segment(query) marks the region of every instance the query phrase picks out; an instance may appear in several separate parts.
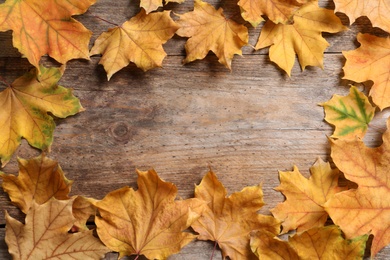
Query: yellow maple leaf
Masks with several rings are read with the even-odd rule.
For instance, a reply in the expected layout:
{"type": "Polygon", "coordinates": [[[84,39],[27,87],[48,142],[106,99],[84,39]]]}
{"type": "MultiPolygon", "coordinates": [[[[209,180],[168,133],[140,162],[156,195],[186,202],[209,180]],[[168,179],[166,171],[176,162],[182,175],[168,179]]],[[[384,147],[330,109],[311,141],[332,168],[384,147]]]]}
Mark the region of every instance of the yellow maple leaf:
{"type": "Polygon", "coordinates": [[[299,7],[303,5],[300,1],[292,0],[239,0],[238,3],[241,9],[241,15],[246,21],[250,22],[253,27],[256,27],[260,22],[264,21],[261,15],[266,15],[270,20],[276,24],[281,23],[285,24],[291,22],[293,14],[299,7]]]}
{"type": "Polygon", "coordinates": [[[9,86],[4,91],[0,92],[0,130],[0,157],[3,167],[9,160],[16,149],[20,144],[22,136],[34,147],[45,150],[49,150],[53,139],[53,133],[55,126],[53,118],[48,115],[48,111],[57,117],[64,118],[68,116],[73,115],[83,110],[82,106],[77,98],[73,96],[72,90],[57,85],[64,71],[64,67],[60,68],[46,68],[40,65],[40,75],[38,69],[34,69],[17,79],[9,86]]]}
{"type": "Polygon", "coordinates": [[[184,61],[186,63],[205,58],[210,50],[218,57],[220,63],[231,69],[231,64],[234,54],[242,55],[241,48],[248,44],[248,29],[244,26],[226,18],[223,14],[222,7],[215,11],[215,8],[209,4],[200,0],[195,0],[194,11],[181,15],[179,20],[176,22],[180,25],[180,29],[176,32],[179,36],[191,38],[186,41],[185,47],[187,55],[184,61]]]}
{"type": "Polygon", "coordinates": [[[65,176],[61,168],[57,162],[50,159],[43,155],[29,160],[22,159],[18,159],[19,167],[19,176],[11,175],[1,173],[0,176],[3,180],[2,186],[5,192],[7,192],[12,202],[18,206],[25,214],[28,211],[34,201],[38,204],[42,204],[54,197],[57,199],[62,200],[69,199],[68,195],[70,191],[73,181],[68,180],[65,176]]]}
{"type": "Polygon", "coordinates": [[[97,207],[100,215],[95,218],[98,235],[105,245],[114,251],[119,252],[119,258],[128,255],[143,255],[149,259],[165,259],[170,255],[179,252],[179,250],[193,240],[196,236],[190,233],[182,231],[189,227],[191,223],[198,218],[204,206],[204,202],[197,199],[175,200],[177,189],[174,184],[162,181],[154,170],[145,172],[137,171],[138,175],[138,190],[134,192],[133,188],[125,187],[107,194],[103,200],[91,202],[97,207]]]}
{"type": "Polygon", "coordinates": [[[373,26],[378,27],[390,33],[390,19],[389,15],[390,11],[390,5],[388,0],[372,0],[368,1],[352,0],[334,0],[335,6],[335,12],[341,12],[346,14],[349,17],[351,25],[359,16],[367,16],[370,20],[373,26]]]}
{"type": "Polygon", "coordinates": [[[75,233],[68,233],[72,226],[74,221],[72,213],[72,208],[73,200],[65,200],[59,201],[53,198],[43,205],[39,205],[33,202],[26,216],[25,225],[11,217],[6,212],[6,236],[5,240],[9,248],[9,252],[13,257],[14,260],[57,259],[101,259],[109,250],[98,239],[93,236],[92,231],[88,231],[75,233]]]}
{"type": "Polygon", "coordinates": [[[258,232],[254,232],[251,236],[251,247],[253,251],[260,259],[279,260],[300,260],[327,259],[337,260],[354,259],[362,259],[364,255],[366,243],[369,235],[364,235],[350,240],[344,239],[339,228],[335,226],[327,226],[325,227],[321,227],[313,228],[302,233],[289,237],[289,241],[283,241],[274,237],[272,233],[258,232]]]}
{"type": "Polygon", "coordinates": [[[323,52],[329,45],[327,41],[322,37],[321,32],[335,33],[347,29],[342,24],[339,18],[330,10],[318,7],[318,2],[309,2],[298,10],[294,15],[294,24],[274,24],[271,20],[267,21],[262,29],[261,33],[255,48],[256,50],[270,46],[269,54],[271,61],[274,62],[290,76],[292,68],[295,62],[295,56],[298,55],[298,59],[303,71],[306,66],[317,66],[323,68],[323,52]]]}
{"type": "Polygon", "coordinates": [[[367,97],[354,86],[351,86],[349,95],[344,97],[335,94],[330,101],[319,104],[324,107],[326,116],[325,120],[329,123],[335,126],[335,131],[331,137],[335,138],[352,139],[356,137],[363,138],[367,130],[369,122],[371,121],[375,113],[375,107],[372,106],[367,97]]]}
{"type": "Polygon", "coordinates": [[[372,257],[382,248],[390,242],[390,217],[390,180],[389,176],[390,166],[389,162],[390,158],[390,122],[388,119],[387,124],[388,129],[383,136],[383,143],[380,147],[372,148],[366,147],[364,143],[359,139],[351,140],[331,140],[331,156],[335,164],[344,174],[347,179],[358,184],[358,188],[345,191],[336,194],[326,202],[324,206],[334,223],[341,228],[348,238],[370,233],[374,235],[371,250],[372,257]]]}
{"type": "Polygon", "coordinates": [[[260,208],[264,205],[261,185],[244,188],[241,192],[237,192],[227,197],[226,191],[224,187],[213,172],[209,171],[204,177],[199,185],[195,189],[195,197],[207,202],[207,206],[200,218],[190,226],[199,233],[198,240],[209,240],[214,241],[221,248],[223,257],[230,257],[230,259],[253,259],[254,256],[250,249],[249,243],[251,230],[257,230],[268,231],[275,235],[279,233],[279,228],[280,224],[274,217],[262,215],[257,213],[260,208]]]}
{"type": "Polygon", "coordinates": [[[103,65],[107,73],[108,81],[112,75],[133,61],[139,68],[145,71],[154,68],[162,66],[162,62],[166,55],[162,45],[171,38],[179,27],[170,17],[170,11],[159,12],[148,14],[142,9],[136,16],[119,26],[108,30],[98,37],[91,51],[90,55],[103,54],[99,64],[103,65]]]}
{"type": "Polygon", "coordinates": [[[74,227],[78,230],[87,230],[89,229],[86,224],[88,220],[91,216],[95,216],[96,212],[96,209],[92,202],[94,199],[89,198],[81,196],[77,196],[74,200],[72,207],[73,216],[75,217],[74,227]]]}
{"type": "MultiPolygon", "coordinates": [[[[142,7],[146,12],[148,14],[153,11],[157,10],[158,8],[163,6],[163,1],[161,0],[140,0],[140,7],[142,7]]],[[[165,4],[167,4],[171,2],[174,3],[182,3],[186,0],[164,0],[165,4]]]]}
{"type": "Polygon", "coordinates": [[[370,80],[374,82],[369,94],[372,98],[373,102],[381,109],[383,109],[390,106],[390,37],[382,38],[367,34],[358,33],[357,39],[361,46],[355,50],[349,51],[343,51],[343,54],[347,60],[345,66],[343,67],[344,73],[344,78],[358,82],[364,82],[370,80]]]}
{"type": "Polygon", "coordinates": [[[308,179],[301,174],[295,165],[293,172],[279,172],[281,185],[276,188],[276,190],[282,192],[286,198],[284,202],[279,204],[271,211],[275,218],[282,221],[283,228],[282,233],[286,233],[291,230],[297,229],[298,233],[315,227],[319,227],[324,225],[327,219],[328,215],[322,205],[333,195],[342,190],[338,185],[339,171],[336,169],[331,169],[330,164],[323,161],[319,158],[310,169],[311,177],[308,179]]]}
{"type": "Polygon", "coordinates": [[[88,52],[88,45],[92,33],[70,16],[82,14],[97,0],[70,0],[58,2],[57,0],[22,0],[8,0],[0,6],[0,31],[4,31],[13,30],[13,44],[29,61],[33,65],[39,69],[39,63],[41,56],[47,54],[59,62],[63,64],[71,59],[80,58],[89,59],[88,52]]]}

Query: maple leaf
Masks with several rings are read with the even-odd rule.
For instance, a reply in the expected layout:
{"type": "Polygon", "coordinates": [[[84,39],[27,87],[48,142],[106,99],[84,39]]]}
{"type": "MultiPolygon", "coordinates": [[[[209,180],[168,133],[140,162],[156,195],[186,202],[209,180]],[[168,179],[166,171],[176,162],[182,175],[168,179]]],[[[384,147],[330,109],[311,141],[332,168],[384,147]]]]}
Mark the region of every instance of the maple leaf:
{"type": "Polygon", "coordinates": [[[109,251],[98,239],[93,236],[92,231],[88,231],[75,233],[68,233],[73,224],[74,220],[72,213],[72,208],[73,200],[65,200],[59,201],[51,197],[49,201],[42,205],[33,202],[26,216],[25,225],[11,217],[6,212],[6,236],[5,240],[9,248],[9,252],[15,260],[20,259],[26,260],[33,259],[100,259],[109,251]]]}
{"type": "Polygon", "coordinates": [[[331,156],[335,164],[344,174],[347,179],[358,184],[358,188],[345,191],[336,194],[325,203],[325,208],[328,213],[335,224],[339,225],[348,238],[368,233],[374,234],[371,250],[372,257],[382,248],[387,245],[390,241],[390,179],[388,175],[390,168],[389,162],[390,158],[390,133],[389,129],[390,125],[389,119],[387,123],[388,130],[383,134],[383,143],[380,147],[372,148],[367,148],[361,139],[349,140],[331,140],[331,156]]]}
{"type": "Polygon", "coordinates": [[[84,110],[77,98],[73,96],[72,90],[56,85],[63,73],[65,67],[59,68],[46,68],[40,65],[40,75],[35,68],[16,80],[9,86],[4,91],[0,92],[0,129],[1,133],[0,138],[0,157],[3,167],[9,160],[16,149],[20,144],[22,136],[28,141],[30,145],[43,150],[49,150],[53,139],[53,133],[55,126],[53,118],[48,115],[48,111],[57,117],[64,118],[84,110]]]}
{"type": "Polygon", "coordinates": [[[357,39],[361,46],[355,50],[349,51],[343,51],[343,54],[347,60],[345,66],[343,67],[344,73],[344,78],[358,82],[364,82],[370,80],[374,82],[369,94],[372,98],[373,101],[381,110],[390,106],[390,37],[384,38],[377,37],[369,34],[363,34],[359,33],[357,39]]]}
{"type": "Polygon", "coordinates": [[[179,30],[176,32],[179,36],[186,37],[190,37],[190,39],[186,41],[185,47],[187,55],[184,61],[186,63],[199,59],[204,59],[210,50],[219,58],[219,62],[231,70],[231,64],[234,54],[242,54],[241,48],[248,44],[248,28],[227,18],[223,14],[222,7],[215,11],[215,8],[209,4],[200,0],[195,0],[194,11],[181,15],[179,20],[177,22],[180,26],[179,30]]]}
{"type": "Polygon", "coordinates": [[[154,170],[145,172],[137,171],[138,175],[138,190],[136,191],[129,187],[125,187],[109,193],[103,200],[93,202],[100,214],[95,220],[98,234],[103,243],[113,250],[119,253],[119,258],[128,255],[143,255],[149,259],[165,259],[170,255],[179,252],[181,248],[193,240],[196,236],[190,233],[182,231],[189,227],[191,223],[198,218],[204,206],[204,202],[197,199],[191,199],[175,201],[177,189],[174,184],[162,181],[154,170]]]}
{"type": "Polygon", "coordinates": [[[316,227],[323,226],[327,219],[328,215],[322,205],[333,195],[342,190],[338,185],[339,171],[336,169],[331,169],[330,164],[325,162],[318,158],[314,165],[310,168],[311,176],[308,180],[301,174],[295,165],[293,172],[279,172],[281,185],[275,189],[281,192],[286,196],[286,201],[280,203],[271,211],[275,218],[282,221],[283,233],[296,229],[300,232],[316,227]]]}
{"type": "Polygon", "coordinates": [[[59,62],[64,64],[71,59],[80,58],[89,59],[88,52],[88,45],[92,33],[88,30],[80,23],[73,19],[71,16],[85,13],[90,6],[97,0],[70,0],[58,2],[57,0],[22,0],[8,0],[0,6],[0,31],[4,31],[13,30],[13,45],[28,59],[31,64],[40,69],[39,63],[41,56],[47,54],[59,62]]]}
{"type": "Polygon", "coordinates": [[[228,256],[231,259],[252,259],[254,256],[250,249],[249,243],[250,235],[250,231],[255,230],[268,231],[275,235],[279,233],[279,229],[280,223],[274,218],[270,216],[265,216],[257,213],[260,208],[264,205],[263,200],[263,193],[260,185],[244,188],[241,192],[237,192],[227,197],[226,191],[224,187],[213,172],[209,171],[204,177],[199,185],[195,189],[195,197],[208,202],[207,206],[200,218],[190,226],[199,234],[198,239],[215,241],[221,249],[223,258],[228,256]]]}
{"type": "Polygon", "coordinates": [[[145,71],[154,68],[162,66],[162,62],[166,55],[162,45],[172,37],[179,27],[170,17],[170,11],[159,12],[148,14],[142,9],[136,16],[119,26],[108,30],[98,37],[91,51],[90,55],[103,54],[99,64],[103,65],[107,73],[108,81],[112,75],[133,61],[137,66],[145,71]]]}
{"type": "Polygon", "coordinates": [[[367,130],[369,122],[371,121],[375,113],[375,107],[372,106],[367,97],[354,86],[351,86],[349,95],[344,97],[343,96],[335,95],[329,101],[319,104],[324,107],[326,116],[325,120],[329,123],[335,126],[335,131],[331,137],[336,138],[353,139],[356,137],[363,138],[367,130]]]}
{"type": "MultiPolygon", "coordinates": [[[[157,10],[158,8],[163,6],[163,1],[161,0],[140,0],[140,7],[142,7],[146,12],[148,14],[153,11],[157,10]]],[[[166,0],[165,3],[166,4],[171,3],[169,2],[176,3],[182,3],[186,0],[166,0]]]]}
{"type": "Polygon", "coordinates": [[[373,26],[378,27],[390,33],[390,19],[389,15],[390,11],[390,6],[388,0],[372,0],[368,1],[352,0],[334,0],[335,6],[335,12],[341,12],[346,14],[349,18],[352,24],[358,17],[363,16],[367,16],[370,20],[373,26]]]}
{"type": "Polygon", "coordinates": [[[251,247],[254,253],[261,259],[280,260],[317,259],[332,259],[336,260],[353,259],[362,259],[364,255],[366,242],[369,235],[365,235],[349,240],[344,239],[339,228],[335,226],[327,226],[325,227],[321,227],[313,228],[300,234],[289,237],[289,241],[283,241],[274,237],[272,233],[260,232],[253,233],[251,236],[251,247]]]}
{"type": "Polygon", "coordinates": [[[5,192],[7,192],[12,202],[26,214],[34,200],[38,204],[43,204],[53,197],[60,200],[69,199],[68,195],[73,181],[68,180],[64,175],[63,171],[56,161],[51,160],[44,155],[28,160],[22,159],[18,159],[19,167],[19,176],[11,175],[1,173],[0,176],[3,180],[2,186],[5,192]]]}
{"type": "Polygon", "coordinates": [[[281,23],[285,24],[291,22],[293,14],[299,7],[303,5],[300,1],[292,0],[239,0],[238,3],[241,9],[241,15],[246,21],[250,22],[253,27],[258,26],[260,22],[264,21],[261,15],[265,15],[272,21],[276,24],[281,23]]]}
{"type": "Polygon", "coordinates": [[[335,33],[347,29],[342,24],[339,18],[330,10],[318,7],[318,2],[310,2],[298,10],[294,15],[294,24],[275,24],[269,20],[265,23],[255,47],[256,50],[270,46],[269,54],[271,61],[274,62],[290,76],[295,60],[295,54],[297,54],[302,70],[307,66],[317,66],[323,68],[323,52],[329,45],[327,41],[322,37],[321,32],[335,33]]]}
{"type": "Polygon", "coordinates": [[[86,223],[90,217],[90,216],[94,216],[96,213],[96,209],[92,201],[96,201],[94,199],[88,198],[81,196],[77,196],[74,200],[74,202],[72,206],[72,211],[75,218],[74,227],[77,230],[86,230],[90,229],[86,226],[86,223]]]}

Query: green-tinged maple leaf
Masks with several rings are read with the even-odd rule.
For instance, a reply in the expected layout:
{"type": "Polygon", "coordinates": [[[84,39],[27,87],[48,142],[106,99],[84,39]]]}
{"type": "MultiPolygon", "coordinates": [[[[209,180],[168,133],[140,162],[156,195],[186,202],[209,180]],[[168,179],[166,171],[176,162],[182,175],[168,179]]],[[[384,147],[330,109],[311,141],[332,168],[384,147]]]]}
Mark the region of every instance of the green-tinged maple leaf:
{"type": "Polygon", "coordinates": [[[373,26],[378,27],[390,33],[390,15],[389,17],[390,9],[390,4],[388,0],[372,0],[368,1],[354,0],[334,0],[335,6],[335,12],[341,12],[346,14],[349,18],[352,24],[358,17],[363,16],[367,16],[370,20],[373,26]]]}
{"type": "Polygon", "coordinates": [[[339,18],[330,10],[318,7],[318,2],[310,2],[298,10],[294,15],[294,24],[274,24],[271,20],[267,21],[262,29],[261,33],[255,48],[256,50],[270,46],[269,54],[271,61],[274,62],[290,76],[292,68],[295,62],[295,56],[298,55],[298,59],[303,71],[306,66],[317,66],[323,68],[323,52],[329,45],[327,41],[321,35],[322,32],[336,33],[346,29],[342,24],[339,18]]]}
{"type": "Polygon", "coordinates": [[[104,32],[95,42],[94,46],[91,51],[91,55],[103,54],[99,64],[103,65],[107,73],[108,81],[112,75],[133,61],[139,68],[145,71],[154,68],[162,66],[162,62],[166,55],[162,45],[171,38],[179,27],[170,17],[170,11],[159,12],[148,14],[142,9],[141,12],[120,26],[111,29],[107,32],[104,32]]]}
{"type": "Polygon", "coordinates": [[[205,58],[210,50],[218,57],[220,63],[231,69],[231,62],[235,54],[241,55],[242,53],[241,48],[248,44],[248,29],[244,26],[226,18],[223,14],[222,8],[215,10],[215,8],[209,4],[200,0],[195,0],[194,11],[181,15],[179,20],[176,22],[180,25],[180,29],[177,32],[178,35],[184,37],[191,37],[186,42],[185,47],[187,55],[184,61],[186,63],[205,58]]]}
{"type": "Polygon", "coordinates": [[[335,126],[335,131],[331,137],[335,138],[352,139],[356,137],[363,138],[367,130],[369,122],[371,121],[375,113],[375,107],[373,107],[366,96],[355,87],[351,86],[349,95],[344,97],[339,95],[334,95],[329,101],[319,104],[324,107],[325,115],[326,113],[325,119],[327,122],[335,126]]]}
{"type": "Polygon", "coordinates": [[[187,228],[198,218],[204,207],[204,202],[198,199],[175,200],[177,189],[175,185],[164,181],[160,179],[154,169],[146,172],[137,171],[138,175],[138,190],[136,191],[129,187],[125,187],[109,193],[102,201],[92,201],[98,210],[100,215],[95,218],[99,237],[107,247],[114,251],[119,252],[119,258],[128,255],[143,255],[149,259],[165,259],[170,255],[179,252],[181,248],[191,242],[196,236],[188,232],[181,232],[187,228]]]}
{"type": "Polygon", "coordinates": [[[273,236],[273,233],[259,232],[254,232],[251,236],[251,247],[254,253],[262,260],[306,260],[321,259],[344,260],[362,259],[364,255],[366,243],[368,235],[360,236],[350,240],[344,239],[339,228],[335,226],[327,226],[325,227],[321,227],[313,228],[300,234],[289,237],[289,241],[283,241],[273,236]]]}
{"type": "Polygon", "coordinates": [[[333,195],[342,190],[338,185],[339,171],[336,169],[331,169],[330,164],[318,159],[314,165],[310,169],[311,177],[308,179],[303,176],[295,166],[293,172],[279,172],[281,185],[275,189],[281,192],[286,196],[286,201],[280,203],[271,211],[275,218],[281,220],[283,228],[282,234],[295,229],[300,232],[316,227],[320,227],[324,225],[327,219],[328,215],[322,205],[333,195]]]}
{"type": "Polygon", "coordinates": [[[266,15],[270,20],[276,24],[281,23],[285,24],[291,22],[293,14],[299,7],[303,5],[302,1],[292,0],[239,0],[238,3],[241,9],[241,15],[246,21],[250,22],[253,27],[256,27],[260,22],[264,21],[262,15],[266,15]]]}
{"type": "Polygon", "coordinates": [[[5,192],[7,192],[12,202],[18,206],[26,214],[34,200],[38,204],[42,204],[54,197],[60,200],[69,199],[68,195],[73,181],[68,180],[64,175],[63,171],[56,161],[52,160],[42,155],[29,160],[22,159],[18,159],[19,167],[19,176],[4,174],[0,174],[0,175],[3,180],[2,186],[5,192]]]}
{"type": "Polygon", "coordinates": [[[331,156],[335,164],[344,174],[347,179],[354,182],[358,185],[357,189],[352,189],[345,191],[336,194],[327,201],[324,206],[334,223],[341,228],[348,238],[370,233],[374,236],[371,249],[371,256],[373,256],[382,248],[390,243],[390,180],[389,176],[390,168],[390,133],[389,129],[390,125],[389,119],[387,123],[388,130],[383,135],[383,143],[380,147],[372,148],[366,147],[362,140],[357,138],[354,140],[331,140],[331,156]]]}
{"type": "Polygon", "coordinates": [[[73,115],[83,110],[82,106],[77,98],[73,96],[72,90],[57,85],[64,71],[64,67],[60,68],[46,68],[40,65],[40,75],[38,69],[34,69],[17,79],[9,86],[4,91],[0,92],[0,133],[0,156],[3,166],[8,162],[16,149],[20,144],[22,137],[26,139],[30,145],[43,150],[49,150],[52,143],[55,124],[53,118],[47,113],[49,112],[57,117],[64,118],[68,116],[73,115]]]}
{"type": "Polygon", "coordinates": [[[58,259],[101,259],[109,250],[98,239],[93,236],[92,231],[88,231],[75,233],[68,233],[74,222],[74,218],[72,214],[72,208],[73,200],[65,200],[59,201],[53,198],[44,204],[40,205],[33,202],[26,216],[25,225],[11,217],[6,212],[6,236],[5,240],[9,248],[9,252],[15,260],[58,259]]]}
{"type": "Polygon", "coordinates": [[[382,38],[367,34],[358,33],[357,39],[361,46],[355,50],[342,52],[346,59],[346,63],[343,68],[344,72],[344,78],[358,82],[364,82],[372,79],[374,83],[369,93],[373,101],[380,109],[383,109],[390,106],[390,37],[382,38]]]}
{"type": "Polygon", "coordinates": [[[254,255],[251,251],[249,243],[250,237],[250,232],[253,230],[267,231],[275,235],[279,233],[279,228],[280,224],[274,217],[258,214],[258,212],[263,205],[263,193],[260,185],[256,186],[246,187],[242,191],[234,193],[228,197],[225,188],[212,171],[209,171],[204,177],[199,185],[195,189],[195,197],[207,202],[207,206],[200,218],[190,226],[199,234],[198,239],[215,241],[221,249],[223,258],[228,257],[231,259],[254,259],[254,255]]]}
{"type": "Polygon", "coordinates": [[[88,50],[89,41],[92,33],[88,30],[80,23],[73,19],[71,16],[85,13],[90,6],[97,0],[69,0],[65,1],[51,0],[8,0],[0,6],[0,31],[13,30],[13,44],[23,56],[27,57],[30,63],[39,69],[39,63],[41,56],[47,54],[59,62],[64,64],[71,59],[80,58],[89,59],[88,50]]]}

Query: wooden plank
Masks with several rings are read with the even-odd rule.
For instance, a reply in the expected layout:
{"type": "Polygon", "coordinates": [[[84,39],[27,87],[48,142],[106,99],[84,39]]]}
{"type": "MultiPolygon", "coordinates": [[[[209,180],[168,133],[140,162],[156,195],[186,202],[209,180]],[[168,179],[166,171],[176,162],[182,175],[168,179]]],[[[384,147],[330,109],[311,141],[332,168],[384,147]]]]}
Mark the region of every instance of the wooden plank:
{"type": "MultiPolygon", "coordinates": [[[[234,57],[232,73],[218,63],[214,55],[209,55],[206,59],[182,66],[185,39],[176,36],[164,46],[168,54],[162,69],[156,69],[145,73],[131,65],[119,72],[108,83],[102,66],[98,65],[99,57],[94,57],[89,61],[70,61],[61,82],[63,86],[74,88],[74,92],[81,100],[86,111],[73,117],[56,120],[57,127],[50,157],[59,161],[68,178],[74,180],[72,194],[79,194],[100,199],[110,191],[127,185],[136,186],[135,168],[146,169],[154,167],[163,179],[173,182],[178,186],[180,197],[187,198],[193,195],[194,184],[199,182],[210,166],[215,171],[230,193],[262,182],[266,204],[261,213],[268,214],[270,209],[283,200],[283,196],[272,189],[279,185],[278,170],[290,170],[294,164],[308,177],[309,168],[318,156],[329,161],[329,146],[326,136],[331,134],[332,128],[323,121],[323,109],[316,104],[326,101],[335,93],[344,94],[348,93],[348,81],[340,80],[344,59],[340,51],[356,48],[355,38],[358,31],[385,34],[371,28],[367,19],[360,19],[348,31],[334,35],[324,34],[331,45],[326,51],[323,70],[316,68],[307,68],[303,73],[296,63],[290,78],[268,59],[267,49],[255,52],[250,46],[244,47],[244,57],[234,57]]],[[[100,0],[86,14],[76,18],[94,32],[93,40],[102,32],[111,26],[96,18],[98,16],[120,24],[138,12],[137,1],[120,0],[116,1],[100,0]]],[[[0,50],[0,74],[9,82],[20,76],[31,67],[12,46],[11,32],[0,34],[3,46],[0,50]]],[[[189,245],[178,255],[169,259],[210,259],[212,244],[198,241],[189,245]]],[[[379,145],[389,113],[385,110],[377,115],[365,139],[366,143],[371,146],[379,145]]],[[[10,163],[2,170],[8,173],[17,173],[16,155],[26,159],[38,155],[39,151],[32,149],[24,142],[10,163]]],[[[5,193],[0,191],[0,207],[21,221],[24,217],[9,201],[5,193]]],[[[221,4],[216,1],[209,1],[216,6],[222,6],[231,17],[237,11],[236,1],[227,1],[221,4]]],[[[169,4],[169,8],[180,14],[192,10],[194,1],[187,1],[183,5],[169,4]]],[[[4,243],[4,228],[0,232],[0,259],[10,259],[4,243]]],[[[254,46],[261,28],[250,28],[250,43],[254,46]]],[[[390,255],[390,245],[378,254],[377,259],[387,259],[390,255]]],[[[332,1],[320,1],[321,6],[332,8],[332,1]]],[[[4,215],[0,214],[0,224],[5,225],[4,215]]],[[[340,15],[345,25],[349,22],[346,16],[340,15]]],[[[114,259],[116,254],[111,254],[105,259],[114,259]]],[[[50,63],[45,57],[44,64],[50,63]]],[[[213,259],[221,259],[219,254],[213,259]]]]}

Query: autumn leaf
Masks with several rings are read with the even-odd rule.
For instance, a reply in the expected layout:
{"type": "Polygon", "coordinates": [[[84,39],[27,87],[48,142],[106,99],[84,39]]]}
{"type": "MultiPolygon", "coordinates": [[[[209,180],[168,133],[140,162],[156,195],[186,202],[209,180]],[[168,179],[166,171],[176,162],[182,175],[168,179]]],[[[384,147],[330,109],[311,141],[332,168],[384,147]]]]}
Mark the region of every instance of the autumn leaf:
{"type": "Polygon", "coordinates": [[[262,15],[266,15],[272,22],[276,24],[280,23],[284,24],[292,22],[292,16],[297,9],[304,4],[300,1],[294,0],[239,0],[238,3],[241,9],[241,15],[246,21],[250,22],[253,27],[258,26],[263,20],[262,15]]]}
{"type": "Polygon", "coordinates": [[[190,39],[186,41],[185,47],[187,55],[184,61],[186,63],[205,58],[210,50],[218,57],[220,63],[231,69],[231,64],[234,54],[242,54],[241,48],[248,44],[248,29],[244,26],[226,18],[223,14],[222,7],[215,11],[215,8],[209,4],[200,0],[195,0],[194,11],[179,16],[181,19],[176,22],[180,25],[180,29],[176,32],[179,36],[186,37],[190,37],[190,39]]]}
{"type": "Polygon", "coordinates": [[[344,78],[358,82],[364,82],[370,80],[374,82],[369,94],[372,98],[373,101],[381,110],[390,106],[390,37],[382,38],[367,34],[358,33],[357,39],[361,46],[355,50],[349,51],[344,51],[343,54],[347,60],[345,66],[343,67],[344,73],[344,78]]]}
{"type": "Polygon", "coordinates": [[[40,66],[40,75],[37,69],[32,70],[16,80],[9,86],[4,91],[0,92],[0,130],[2,134],[0,136],[0,157],[3,166],[9,161],[12,155],[20,144],[22,136],[26,139],[30,145],[43,150],[49,150],[53,140],[53,133],[55,126],[54,119],[47,113],[49,112],[57,117],[64,118],[68,116],[73,115],[83,110],[79,101],[72,93],[72,90],[57,85],[64,71],[64,67],[60,68],[47,68],[40,66]]]}
{"type": "Polygon", "coordinates": [[[275,235],[279,233],[279,228],[280,224],[277,220],[270,216],[265,216],[257,213],[260,208],[264,205],[261,185],[244,188],[241,192],[237,192],[227,197],[226,191],[223,185],[218,180],[215,174],[210,170],[204,177],[199,185],[195,189],[195,197],[208,202],[206,209],[198,220],[191,225],[194,230],[199,233],[198,239],[215,241],[221,249],[223,258],[228,257],[231,259],[253,259],[254,256],[250,249],[249,242],[251,230],[267,231],[275,235]]]}
{"type": "Polygon", "coordinates": [[[356,259],[362,259],[364,255],[366,242],[369,235],[365,235],[349,240],[344,239],[339,228],[335,226],[327,226],[325,227],[321,227],[313,228],[300,234],[289,237],[289,241],[283,241],[274,237],[272,233],[258,232],[252,234],[251,239],[251,247],[254,253],[261,259],[279,260],[318,259],[331,259],[335,260],[356,259]]]}
{"type": "Polygon", "coordinates": [[[337,33],[347,28],[341,24],[340,19],[330,10],[318,7],[318,2],[310,2],[298,10],[294,15],[294,24],[275,24],[269,20],[265,23],[255,48],[256,50],[271,46],[269,52],[270,59],[274,62],[290,76],[295,60],[296,53],[303,71],[306,66],[317,66],[323,68],[323,55],[324,51],[329,45],[327,41],[322,37],[321,32],[337,33]]]}
{"type": "Polygon", "coordinates": [[[162,45],[171,38],[179,27],[170,17],[170,11],[159,12],[148,14],[142,9],[136,16],[119,26],[108,30],[98,37],[91,51],[90,55],[103,54],[99,64],[103,65],[107,73],[108,81],[112,75],[129,64],[130,62],[134,62],[138,67],[145,71],[154,68],[162,66],[162,62],[166,55],[162,45]]]}
{"type": "MultiPolygon", "coordinates": [[[[390,170],[390,166],[389,162],[390,158],[390,131],[388,130],[383,134],[383,143],[380,147],[372,148],[366,147],[362,140],[357,138],[354,140],[331,140],[331,156],[335,164],[344,174],[347,179],[358,184],[358,188],[345,191],[336,194],[325,203],[325,208],[335,224],[341,228],[348,238],[349,238],[369,233],[374,235],[371,250],[372,257],[382,248],[390,243],[390,179],[388,174],[390,170]]],[[[390,125],[390,120],[386,123],[389,130],[390,125]]]]}
{"type": "Polygon", "coordinates": [[[100,259],[109,251],[98,239],[93,236],[92,231],[88,231],[75,233],[68,233],[74,222],[74,218],[72,214],[72,208],[73,200],[65,200],[59,201],[53,198],[41,206],[34,202],[26,215],[25,225],[11,217],[6,212],[6,236],[5,240],[9,248],[9,252],[13,257],[14,260],[41,259],[100,259]]]}
{"type": "Polygon", "coordinates": [[[97,0],[70,0],[58,2],[57,0],[22,0],[8,0],[0,6],[0,31],[4,31],[13,30],[13,44],[29,61],[33,65],[40,70],[39,62],[41,57],[46,54],[63,64],[72,59],[80,58],[89,59],[88,52],[88,45],[92,33],[88,30],[80,23],[73,19],[71,16],[85,13],[90,6],[97,0]]]}
{"type": "Polygon", "coordinates": [[[375,107],[372,106],[367,97],[354,86],[351,86],[349,95],[344,97],[339,95],[334,95],[331,100],[320,104],[324,109],[326,114],[325,119],[327,122],[335,126],[335,131],[331,137],[335,138],[352,139],[356,137],[363,138],[367,130],[369,122],[371,121],[375,113],[375,107]]]}
{"type": "Polygon", "coordinates": [[[97,226],[97,231],[100,238],[107,247],[114,251],[119,252],[119,258],[128,255],[143,255],[149,259],[165,259],[170,255],[179,252],[179,250],[193,240],[196,236],[188,232],[181,232],[191,225],[199,216],[204,206],[204,202],[197,199],[191,199],[175,201],[177,189],[174,184],[162,181],[154,170],[145,172],[137,171],[138,175],[138,190],[136,191],[129,187],[125,187],[109,193],[103,200],[94,202],[93,203],[98,209],[100,216],[96,217],[95,222],[97,226]]]}
{"type": "Polygon", "coordinates": [[[330,164],[325,162],[318,158],[314,165],[310,168],[311,176],[308,180],[301,174],[295,165],[293,172],[279,172],[281,185],[276,188],[276,190],[282,192],[286,198],[284,202],[279,204],[271,211],[275,218],[281,221],[283,228],[282,233],[287,233],[288,231],[297,229],[300,232],[316,227],[320,227],[324,225],[327,219],[328,215],[322,205],[333,195],[342,190],[338,185],[339,171],[336,169],[331,169],[330,164]]]}
{"type": "MultiPolygon", "coordinates": [[[[142,7],[146,12],[148,14],[153,11],[157,10],[158,8],[163,6],[163,1],[161,0],[140,0],[140,7],[142,7]]],[[[166,4],[171,3],[169,2],[176,3],[182,3],[186,0],[166,0],[165,3],[166,4]]]]}
{"type": "Polygon", "coordinates": [[[2,186],[5,192],[7,192],[12,202],[26,214],[34,200],[38,205],[42,205],[53,197],[60,200],[69,199],[68,195],[70,191],[73,182],[67,179],[58,163],[48,158],[44,154],[35,158],[28,160],[22,159],[18,159],[19,167],[19,175],[17,176],[10,174],[5,174],[1,173],[0,175],[3,180],[2,186]]]}
{"type": "Polygon", "coordinates": [[[81,196],[77,196],[74,200],[72,207],[73,216],[75,217],[74,227],[73,228],[77,230],[88,230],[88,228],[86,224],[88,220],[91,216],[95,216],[96,212],[96,209],[92,202],[96,200],[89,198],[81,196]]]}
{"type": "Polygon", "coordinates": [[[390,33],[390,19],[389,15],[390,11],[390,6],[388,0],[372,0],[368,1],[352,0],[334,0],[335,6],[335,12],[341,12],[346,14],[349,17],[351,25],[359,16],[367,16],[370,20],[373,26],[378,27],[390,33]]]}

